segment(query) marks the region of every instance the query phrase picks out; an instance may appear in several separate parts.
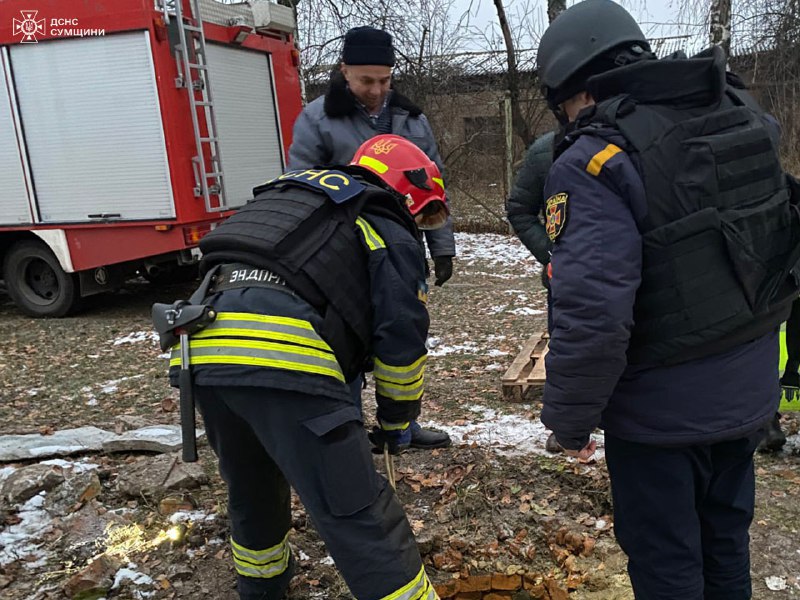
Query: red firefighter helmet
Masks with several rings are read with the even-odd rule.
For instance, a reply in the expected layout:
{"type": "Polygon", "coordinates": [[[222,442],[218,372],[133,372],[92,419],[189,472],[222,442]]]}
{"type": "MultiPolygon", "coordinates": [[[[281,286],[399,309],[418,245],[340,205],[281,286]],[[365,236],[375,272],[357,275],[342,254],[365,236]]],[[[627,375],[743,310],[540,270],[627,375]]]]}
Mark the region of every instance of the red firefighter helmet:
{"type": "Polygon", "coordinates": [[[445,223],[449,212],[446,203],[443,179],[437,165],[420,149],[410,141],[397,135],[384,134],[373,137],[362,144],[356,152],[351,164],[365,168],[378,176],[387,184],[405,197],[408,209],[414,218],[419,228],[425,230],[441,228],[445,223]]]}

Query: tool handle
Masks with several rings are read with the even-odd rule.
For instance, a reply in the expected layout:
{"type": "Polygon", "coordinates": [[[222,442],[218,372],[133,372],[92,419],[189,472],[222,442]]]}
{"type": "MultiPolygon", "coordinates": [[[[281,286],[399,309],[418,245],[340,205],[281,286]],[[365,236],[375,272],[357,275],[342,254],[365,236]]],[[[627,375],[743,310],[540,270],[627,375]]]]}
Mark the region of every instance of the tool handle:
{"type": "Polygon", "coordinates": [[[197,462],[197,457],[195,413],[195,405],[193,393],[193,385],[191,373],[190,369],[182,369],[179,373],[180,397],[180,410],[182,441],[182,460],[185,462],[197,462]]]}

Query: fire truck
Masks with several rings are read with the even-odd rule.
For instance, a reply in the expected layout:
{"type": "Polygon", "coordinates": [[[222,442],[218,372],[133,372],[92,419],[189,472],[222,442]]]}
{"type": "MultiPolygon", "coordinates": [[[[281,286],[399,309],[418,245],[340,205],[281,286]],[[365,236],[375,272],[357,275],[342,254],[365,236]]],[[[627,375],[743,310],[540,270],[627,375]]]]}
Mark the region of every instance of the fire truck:
{"type": "Polygon", "coordinates": [[[293,124],[301,109],[299,57],[293,38],[294,16],[290,8],[265,0],[236,3],[197,0],[4,0],[0,6],[0,263],[7,292],[19,309],[30,316],[59,317],[74,311],[82,297],[116,289],[137,272],[154,281],[176,279],[197,263],[199,239],[234,210],[248,201],[253,187],[283,172],[293,124]]]}

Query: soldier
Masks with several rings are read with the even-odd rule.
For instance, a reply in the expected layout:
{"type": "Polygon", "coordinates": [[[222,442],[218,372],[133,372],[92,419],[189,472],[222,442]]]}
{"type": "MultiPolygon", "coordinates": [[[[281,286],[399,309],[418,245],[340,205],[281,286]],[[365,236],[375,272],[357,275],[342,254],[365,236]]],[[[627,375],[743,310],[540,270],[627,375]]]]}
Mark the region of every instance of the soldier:
{"type": "MultiPolygon", "coordinates": [[[[212,308],[217,319],[191,337],[190,358],[197,402],[228,490],[232,548],[241,599],[280,599],[287,589],[294,564],[287,537],[291,525],[290,486],[296,490],[353,595],[361,600],[432,600],[438,598],[423,567],[409,523],[392,487],[376,473],[360,413],[348,386],[370,362],[374,367],[378,424],[371,435],[393,455],[410,446],[410,422],[418,415],[424,387],[428,325],[424,257],[418,229],[443,226],[447,216],[443,183],[437,166],[410,141],[386,134],[363,143],[350,166],[289,172],[253,190],[255,198],[202,240],[205,304],[212,308]]],[[[170,366],[174,385],[180,360],[176,349],[170,366]]]]}

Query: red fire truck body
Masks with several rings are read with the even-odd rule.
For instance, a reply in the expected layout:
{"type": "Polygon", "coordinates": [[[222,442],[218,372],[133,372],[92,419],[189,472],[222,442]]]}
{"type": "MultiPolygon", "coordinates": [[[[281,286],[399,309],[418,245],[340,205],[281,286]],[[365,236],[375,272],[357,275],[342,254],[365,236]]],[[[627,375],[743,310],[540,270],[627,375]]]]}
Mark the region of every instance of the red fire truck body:
{"type": "Polygon", "coordinates": [[[176,276],[180,266],[196,261],[198,240],[234,209],[247,201],[254,186],[282,172],[294,122],[302,106],[291,10],[264,0],[247,4],[225,4],[208,0],[94,0],[5,0],[0,8],[0,264],[8,293],[21,310],[35,316],[63,316],[75,307],[80,297],[116,288],[136,271],[153,279],[176,276]]]}

